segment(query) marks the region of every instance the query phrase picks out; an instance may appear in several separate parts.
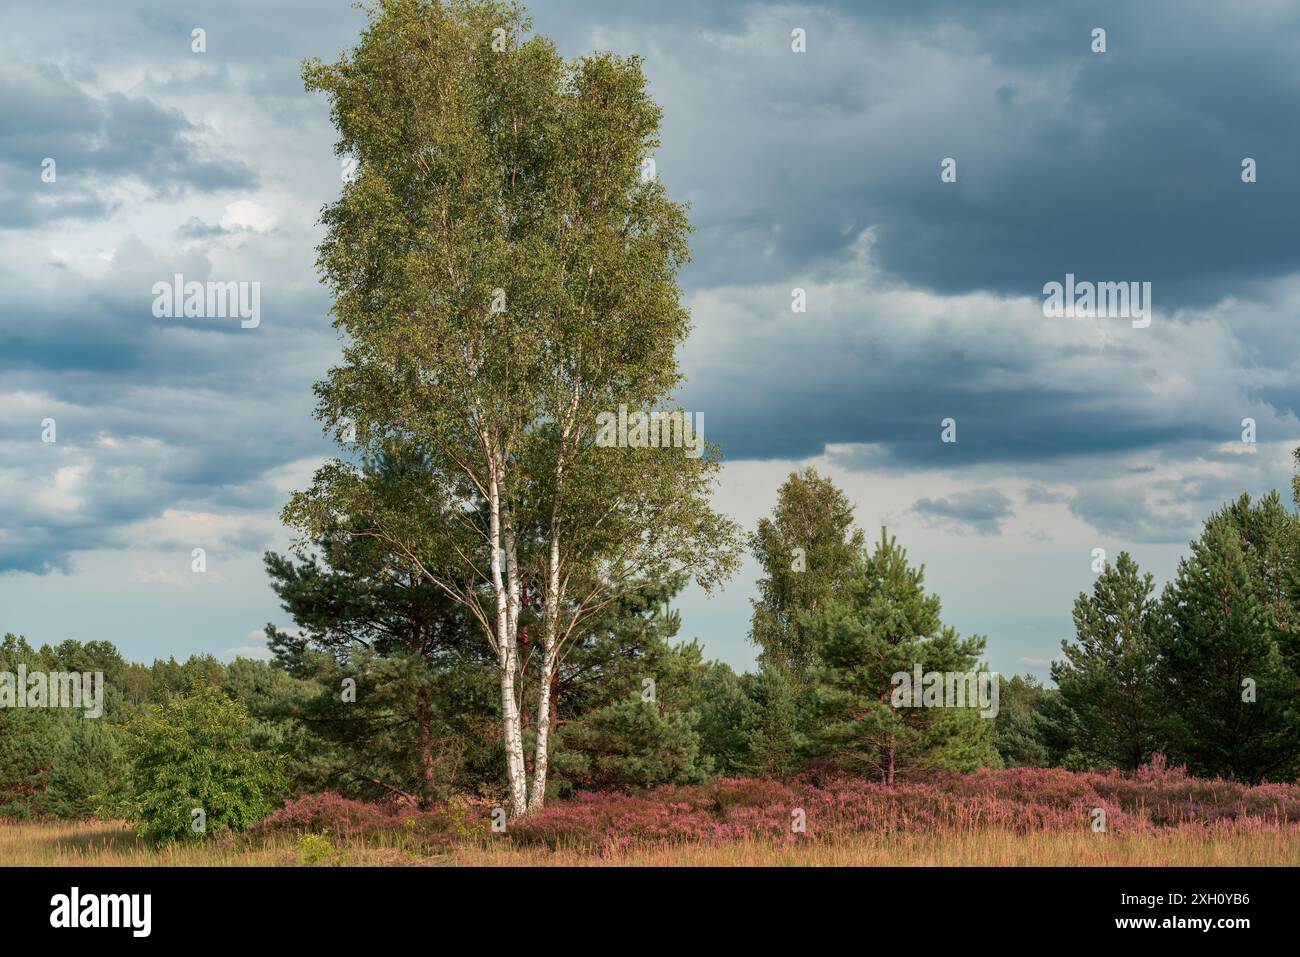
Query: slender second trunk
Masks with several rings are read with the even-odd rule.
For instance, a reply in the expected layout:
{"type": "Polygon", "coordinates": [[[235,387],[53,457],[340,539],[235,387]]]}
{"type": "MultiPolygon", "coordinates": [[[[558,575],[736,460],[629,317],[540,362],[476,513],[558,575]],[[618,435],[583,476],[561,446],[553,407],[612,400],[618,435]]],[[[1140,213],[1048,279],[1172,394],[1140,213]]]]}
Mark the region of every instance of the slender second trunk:
{"type": "Polygon", "coordinates": [[[551,725],[551,686],[554,669],[554,662],[550,649],[544,652],[541,671],[538,699],[535,751],[533,766],[533,773],[528,802],[528,809],[530,813],[544,807],[549,760],[549,733],[551,725]]]}
{"type": "Polygon", "coordinates": [[[553,523],[548,561],[548,574],[541,670],[539,678],[536,737],[533,778],[528,808],[531,813],[544,807],[549,757],[549,733],[552,721],[552,681],[558,661],[558,637],[560,575],[559,564],[559,544],[553,523]]]}
{"type": "Polygon", "coordinates": [[[507,768],[511,800],[510,817],[515,818],[525,815],[527,808],[527,775],[524,761],[522,733],[516,686],[516,675],[518,667],[518,654],[512,643],[512,647],[504,648],[500,679],[503,715],[503,727],[507,756],[507,768]]]}
{"type": "Polygon", "coordinates": [[[547,562],[547,578],[544,596],[544,628],[541,667],[538,690],[536,740],[532,788],[529,799],[529,811],[536,811],[544,807],[549,763],[549,736],[554,714],[553,685],[558,664],[560,639],[558,631],[561,602],[560,545],[560,503],[559,492],[563,489],[567,447],[572,435],[570,422],[561,427],[561,450],[556,462],[554,475],[557,497],[553,500],[550,520],[547,562]]]}
{"type": "Polygon", "coordinates": [[[516,683],[518,668],[518,651],[514,628],[517,616],[511,606],[511,596],[502,566],[503,544],[499,475],[499,469],[493,467],[489,486],[491,569],[497,616],[496,623],[503,728],[511,806],[510,817],[519,818],[527,811],[527,782],[516,683]]]}

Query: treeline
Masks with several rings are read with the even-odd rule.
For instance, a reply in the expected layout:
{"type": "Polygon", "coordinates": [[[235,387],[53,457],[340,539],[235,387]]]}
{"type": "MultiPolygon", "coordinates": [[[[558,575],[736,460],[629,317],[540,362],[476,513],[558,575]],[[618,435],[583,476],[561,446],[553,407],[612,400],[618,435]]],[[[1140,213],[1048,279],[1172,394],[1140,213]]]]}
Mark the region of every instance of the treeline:
{"type": "Polygon", "coordinates": [[[847,499],[828,481],[809,470],[784,484],[773,517],[761,522],[753,544],[766,572],[755,606],[753,636],[762,648],[758,683],[795,702],[764,740],[776,770],[798,765],[799,759],[833,756],[888,776],[890,768],[985,763],[1133,771],[1160,753],[1200,776],[1231,778],[1248,782],[1294,780],[1300,768],[1300,520],[1274,492],[1255,502],[1245,494],[1208,518],[1174,578],[1160,594],[1127,552],[1102,568],[1089,594],[1080,594],[1074,605],[1075,634],[1051,669],[1055,690],[1028,676],[1003,680],[990,757],[989,728],[968,713],[898,710],[889,705],[890,676],[921,663],[926,671],[959,671],[972,666],[984,649],[984,638],[961,639],[940,624],[938,598],[922,593],[920,570],[911,569],[891,538],[865,553],[847,499]]]}
{"type": "Polygon", "coordinates": [[[126,661],[112,643],[68,641],[34,648],[22,637],[6,634],[0,644],[0,674],[103,673],[103,715],[88,718],[86,708],[0,706],[0,818],[54,817],[85,818],[101,811],[113,814],[130,789],[132,739],[125,729],[164,712],[169,701],[201,701],[204,690],[216,690],[240,708],[234,712],[241,736],[250,748],[272,754],[304,753],[310,746],[300,726],[286,716],[292,702],[311,692],[273,663],[243,659],[226,664],[209,655],[193,656],[183,663],[171,658],[148,666],[126,661]]]}
{"type": "Polygon", "coordinates": [[[1060,695],[1039,697],[1046,759],[1073,768],[1101,766],[1133,770],[1161,751],[1201,776],[1221,776],[1249,782],[1295,780],[1300,770],[1300,521],[1273,492],[1256,502],[1244,495],[1208,518],[1173,580],[1156,596],[1150,574],[1142,574],[1130,556],[1123,554],[1098,577],[1091,596],[1080,596],[1073,610],[1077,641],[1063,643],[1063,656],[1051,669],[1060,695]]]}
{"type": "MultiPolygon", "coordinates": [[[[550,795],[698,782],[720,775],[785,777],[811,769],[844,770],[889,781],[918,769],[1028,766],[1135,770],[1159,751],[1197,774],[1250,781],[1293,780],[1300,769],[1300,652],[1297,617],[1300,522],[1275,493],[1255,502],[1244,496],[1213,515],[1163,594],[1123,552],[1074,603],[1075,636],[1051,670],[1056,689],[1024,676],[1001,681],[997,716],[990,720],[975,707],[896,708],[893,676],[900,672],[982,672],[985,637],[960,635],[942,622],[939,598],[924,588],[924,572],[887,533],[868,546],[844,494],[810,469],[791,476],[749,542],[763,569],[750,632],[760,651],[757,672],[741,674],[704,656],[699,643],[680,641],[673,587],[634,589],[575,640],[551,677],[550,795]]],[[[500,796],[504,791],[497,665],[458,607],[412,571],[405,577],[356,536],[322,537],[308,559],[267,554],[266,569],[296,629],[266,629],[273,660],[221,662],[208,655],[136,665],[104,641],[36,647],[10,634],[0,644],[0,672],[103,672],[106,690],[100,719],[73,709],[0,707],[0,818],[118,813],[154,785],[137,767],[143,761],[183,765],[186,742],[238,739],[247,754],[274,756],[278,770],[259,779],[273,791],[248,806],[262,808],[291,795],[326,790],[368,800],[397,798],[427,805],[460,794],[500,796]]],[[[520,629],[521,695],[533,693],[529,628],[539,611],[526,592],[520,629]]]]}

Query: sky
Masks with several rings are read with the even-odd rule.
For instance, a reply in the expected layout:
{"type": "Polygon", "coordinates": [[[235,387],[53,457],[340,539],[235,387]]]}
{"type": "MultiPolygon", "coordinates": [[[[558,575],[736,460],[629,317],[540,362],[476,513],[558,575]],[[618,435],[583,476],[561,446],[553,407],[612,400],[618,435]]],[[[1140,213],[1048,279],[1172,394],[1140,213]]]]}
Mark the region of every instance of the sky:
{"type": "MultiPolygon", "coordinates": [[[[1207,515],[1241,493],[1289,492],[1300,428],[1300,245],[1293,240],[1300,201],[1300,4],[1275,0],[1094,2],[980,0],[795,4],[537,0],[528,6],[536,27],[572,58],[600,50],[640,55],[665,121],[655,169],[674,198],[690,204],[693,261],[679,277],[695,328],[680,355],[687,381],[678,397],[727,457],[715,505],[751,530],[791,471],[813,464],[846,490],[870,539],[887,525],[942,599],[945,622],[987,638],[992,669],[1045,676],[1071,626],[1072,600],[1093,583],[1094,550],[1128,551],[1163,584],[1207,515]],[[1150,283],[1151,320],[1045,314],[1044,285],[1081,281],[1150,283]],[[954,419],[956,442],[942,441],[943,420],[954,419]],[[793,289],[804,290],[806,312],[793,311],[793,289]]],[[[264,657],[263,625],[291,626],[268,585],[261,554],[290,545],[278,511],[334,450],[314,419],[311,387],[341,355],[315,265],[321,207],[338,196],[342,176],[325,99],[302,89],[302,59],[334,60],[356,42],[365,14],[344,0],[46,2],[0,11],[0,628],[42,643],[110,639],[132,660],[205,653],[264,657]],[[157,319],[153,285],[185,279],[260,283],[260,322],[157,319]],[[206,572],[193,572],[193,549],[204,548],[206,572]]],[[[679,596],[684,635],[739,669],[753,666],[747,627],[759,569],[750,558],[722,592],[679,596]]]]}

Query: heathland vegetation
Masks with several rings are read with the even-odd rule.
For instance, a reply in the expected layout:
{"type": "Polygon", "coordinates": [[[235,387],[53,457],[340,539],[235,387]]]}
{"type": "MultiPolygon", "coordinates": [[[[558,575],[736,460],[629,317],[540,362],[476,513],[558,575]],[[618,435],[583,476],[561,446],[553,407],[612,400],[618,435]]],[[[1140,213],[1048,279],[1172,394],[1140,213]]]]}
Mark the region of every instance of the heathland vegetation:
{"type": "Polygon", "coordinates": [[[1087,859],[1078,842],[1099,833],[1194,863],[1218,858],[1230,838],[1282,860],[1300,814],[1300,520],[1277,495],[1233,500],[1212,516],[1161,594],[1128,553],[1103,566],[1073,607],[1075,632],[1046,682],[989,675],[986,636],[959,634],[895,537],[862,533],[844,492],[812,469],[792,474],[750,537],[711,504],[721,457],[714,446],[598,442],[599,425],[626,408],[671,414],[689,320],[677,283],[690,223],[652,171],[661,118],[637,59],[604,54],[567,61],[511,4],[481,0],[382,0],[357,46],[334,64],[306,63],[307,88],[326,94],[351,176],[325,212],[318,262],[344,343],[341,362],[317,386],[318,416],[341,449],[283,509],[296,548],[264,556],[270,583],[295,625],[266,628],[270,660],[129,662],[102,640],[37,647],[8,634],[0,649],[0,818],[37,822],[0,846],[30,849],[43,829],[75,852],[156,845],[177,861],[199,842],[232,862],[291,850],[294,860],[343,861],[379,847],[400,855],[664,854],[663,846],[763,847],[780,854],[940,855],[985,845],[989,860],[1022,863],[1026,835],[1068,860],[1087,859]],[[673,598],[692,580],[709,590],[733,574],[746,543],[762,569],[750,627],[758,668],[740,675],[683,637],[673,598]],[[102,712],[28,704],[17,674],[102,673],[102,712]],[[56,821],[94,818],[111,822],[68,832],[56,821]],[[950,700],[955,686],[979,700],[950,700]]]}
{"type": "MultiPolygon", "coordinates": [[[[704,656],[698,642],[680,640],[670,589],[638,593],[577,639],[551,682],[550,805],[506,823],[509,794],[494,670],[453,604],[365,565],[266,555],[271,581],[298,627],[268,630],[272,660],[222,663],[207,655],[135,665],[102,641],[35,648],[10,634],[0,646],[0,672],[103,672],[103,716],[62,708],[0,708],[0,817],[16,820],[125,819],[156,844],[219,838],[213,853],[257,858],[259,848],[277,847],[285,860],[311,859],[311,839],[331,861],[432,857],[488,858],[568,849],[637,857],[665,845],[762,845],[771,849],[897,841],[1037,838],[1049,842],[1102,828],[1131,846],[1176,847],[1187,861],[1237,835],[1285,848],[1300,824],[1294,605],[1300,520],[1275,497],[1237,500],[1209,518],[1178,573],[1159,596],[1128,555],[1105,567],[1074,605],[1075,635],[1052,670],[1057,688],[1025,676],[1002,680],[996,716],[968,707],[895,708],[890,695],[899,672],[979,670],[984,639],[959,636],[941,621],[939,603],[892,537],[867,546],[846,498],[829,480],[811,470],[791,475],[749,541],[764,570],[751,624],[760,667],[744,675],[704,656]]],[[[130,837],[106,823],[91,831],[118,848],[130,837]]],[[[524,741],[535,745],[535,729],[524,719],[524,741]]]]}

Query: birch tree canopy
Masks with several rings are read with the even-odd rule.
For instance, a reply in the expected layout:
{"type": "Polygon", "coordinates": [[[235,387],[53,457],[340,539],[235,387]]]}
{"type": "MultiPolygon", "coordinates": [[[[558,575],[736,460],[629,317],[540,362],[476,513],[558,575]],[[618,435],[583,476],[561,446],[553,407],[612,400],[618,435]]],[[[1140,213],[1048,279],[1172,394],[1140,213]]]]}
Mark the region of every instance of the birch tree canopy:
{"type": "Polygon", "coordinates": [[[685,575],[709,589],[732,573],[738,559],[739,528],[709,507],[719,454],[670,443],[629,447],[596,443],[597,420],[624,406],[648,412],[667,409],[681,380],[675,352],[691,328],[675,275],[688,258],[688,216],[649,172],[662,114],[648,94],[639,58],[602,54],[566,61],[547,38],[529,35],[529,22],[518,5],[484,0],[383,0],[357,46],[332,65],[305,63],[306,87],[327,94],[339,139],[336,148],[355,171],[324,215],[318,267],[334,298],[333,315],[344,342],[342,363],[317,385],[318,415],[345,450],[285,507],[285,520],[308,536],[347,513],[369,516],[355,534],[375,537],[464,607],[498,660],[510,813],[517,817],[545,803],[551,720],[548,686],[569,642],[588,620],[632,589],[685,575]],[[417,449],[427,468],[379,494],[357,463],[401,449],[417,449]],[[521,613],[537,614],[540,633],[525,644],[519,628],[521,613]],[[536,712],[526,741],[523,714],[536,712]]]}

